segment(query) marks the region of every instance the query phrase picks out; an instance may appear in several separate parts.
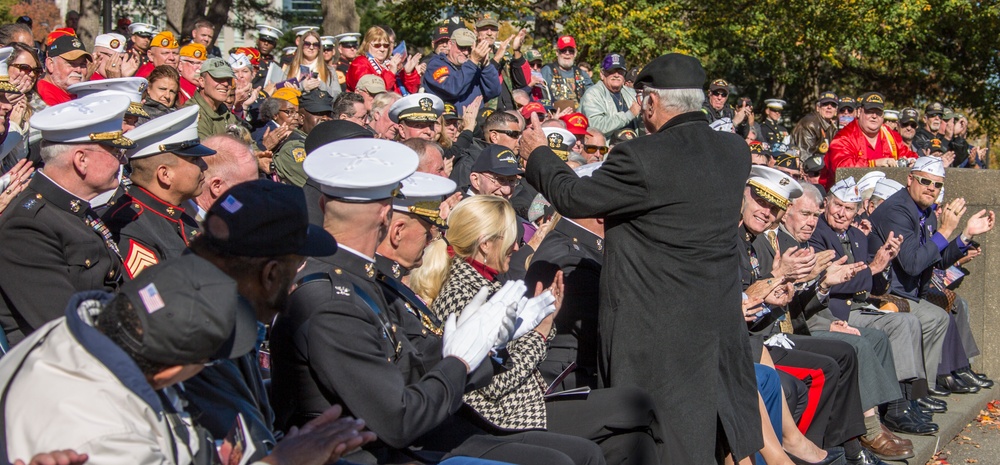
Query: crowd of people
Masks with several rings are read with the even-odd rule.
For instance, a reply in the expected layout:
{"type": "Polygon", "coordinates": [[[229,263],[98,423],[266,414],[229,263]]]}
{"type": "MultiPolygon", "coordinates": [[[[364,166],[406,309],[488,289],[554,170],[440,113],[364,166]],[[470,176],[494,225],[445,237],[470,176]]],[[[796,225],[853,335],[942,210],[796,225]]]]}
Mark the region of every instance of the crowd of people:
{"type": "Polygon", "coordinates": [[[389,25],[326,37],[314,26],[295,26],[295,46],[277,51],[282,29],[258,24],[256,46],[220,51],[212,42],[217,25],[201,19],[180,36],[123,18],[88,50],[70,22],[35,43],[27,16],[0,26],[0,120],[3,124],[0,188],[0,455],[10,463],[445,464],[877,464],[914,457],[910,435],[936,435],[933,415],[947,411],[946,397],[992,388],[993,380],[971,368],[978,351],[967,301],[957,292],[968,263],[984,252],[974,238],[993,230],[993,211],[968,211],[964,198],[944,198],[946,168],[987,169],[988,149],[968,143],[968,118],[938,102],[890,111],[882,94],[818,94],[814,111],[790,125],[781,99],[729,101],[735,87],[723,79],[710,79],[697,58],[671,52],[639,65],[611,49],[597,67],[578,62],[575,37],[559,36],[551,64],[527,45],[530,30],[522,29],[501,40],[499,15],[486,12],[468,24],[450,21],[435,28],[427,55],[406,47],[389,25]],[[905,184],[874,168],[858,180],[836,172],[844,167],[907,167],[905,184]]]}

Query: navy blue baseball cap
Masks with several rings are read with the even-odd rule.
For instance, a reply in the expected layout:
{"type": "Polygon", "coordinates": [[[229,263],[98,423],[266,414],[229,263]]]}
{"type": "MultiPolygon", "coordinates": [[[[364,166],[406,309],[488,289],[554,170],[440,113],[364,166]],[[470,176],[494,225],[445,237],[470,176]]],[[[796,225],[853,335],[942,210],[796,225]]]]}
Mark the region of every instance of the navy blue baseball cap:
{"type": "Polygon", "coordinates": [[[309,224],[305,195],[301,188],[261,179],[242,183],[230,188],[211,206],[206,216],[203,231],[207,239],[224,252],[238,256],[261,257],[273,257],[285,255],[322,256],[332,255],[338,248],[334,238],[320,226],[309,224]],[[213,222],[213,218],[220,218],[226,226],[213,222]]]}

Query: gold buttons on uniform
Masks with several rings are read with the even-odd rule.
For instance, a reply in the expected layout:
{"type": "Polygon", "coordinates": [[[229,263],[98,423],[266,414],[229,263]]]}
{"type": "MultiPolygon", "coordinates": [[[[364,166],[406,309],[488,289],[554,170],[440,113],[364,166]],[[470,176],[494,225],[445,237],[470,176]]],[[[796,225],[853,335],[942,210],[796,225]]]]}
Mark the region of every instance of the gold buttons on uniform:
{"type": "Polygon", "coordinates": [[[90,259],[86,259],[85,262],[85,266],[90,267],[91,265],[91,261],[90,259]]]}

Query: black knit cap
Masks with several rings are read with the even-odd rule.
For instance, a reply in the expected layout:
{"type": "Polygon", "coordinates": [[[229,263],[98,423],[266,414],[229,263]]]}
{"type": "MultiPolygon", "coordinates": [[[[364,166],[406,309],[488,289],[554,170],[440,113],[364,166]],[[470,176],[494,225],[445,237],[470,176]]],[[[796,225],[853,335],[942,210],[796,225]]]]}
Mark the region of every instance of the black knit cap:
{"type": "Polygon", "coordinates": [[[655,58],[640,71],[634,83],[634,89],[641,90],[646,86],[657,89],[702,89],[706,79],[706,74],[699,60],[691,56],[675,53],[671,53],[655,58]]]}

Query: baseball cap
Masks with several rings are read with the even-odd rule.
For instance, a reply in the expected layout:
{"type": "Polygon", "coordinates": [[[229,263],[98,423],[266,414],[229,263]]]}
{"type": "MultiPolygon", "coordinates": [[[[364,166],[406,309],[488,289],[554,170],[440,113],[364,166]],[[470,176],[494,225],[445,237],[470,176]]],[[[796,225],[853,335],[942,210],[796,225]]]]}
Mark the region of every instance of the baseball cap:
{"type": "Polygon", "coordinates": [[[89,58],[92,56],[86,50],[77,36],[68,34],[56,37],[48,48],[47,57],[53,57],[58,56],[64,59],[72,61],[84,56],[89,58]]]}
{"type": "Polygon", "coordinates": [[[572,48],[576,49],[577,47],[575,39],[571,36],[565,35],[567,36],[562,36],[558,38],[557,45],[557,50],[561,50],[567,48],[572,48]]]}
{"type": "Polygon", "coordinates": [[[477,29],[482,27],[491,26],[499,28],[498,15],[494,12],[485,12],[476,23],[475,26],[477,29]]]}
{"type": "Polygon", "coordinates": [[[286,255],[321,256],[332,255],[338,248],[334,238],[320,226],[309,224],[305,195],[300,188],[263,179],[241,183],[232,187],[209,208],[202,234],[217,248],[232,255],[252,257],[273,257],[286,255]],[[225,223],[225,228],[213,227],[209,220],[217,217],[225,223]]]}
{"type": "Polygon", "coordinates": [[[943,115],[944,111],[943,105],[939,102],[932,102],[926,106],[924,112],[925,116],[943,115]]]}
{"type": "Polygon", "coordinates": [[[589,125],[589,121],[583,113],[575,112],[563,116],[560,119],[566,123],[567,129],[568,131],[578,138],[580,138],[586,135],[589,125]]]}
{"type": "Polygon", "coordinates": [[[218,79],[229,78],[235,78],[235,75],[232,69],[224,58],[218,57],[214,57],[206,60],[201,64],[200,74],[204,74],[207,73],[214,78],[218,79]]]}
{"type": "Polygon", "coordinates": [[[539,102],[530,102],[523,106],[520,110],[521,115],[527,120],[530,120],[531,114],[536,113],[540,114],[539,120],[543,119],[547,114],[545,107],[539,102]]]}
{"type": "Polygon", "coordinates": [[[458,46],[463,47],[468,47],[476,45],[476,34],[470,30],[466,28],[457,28],[451,35],[451,40],[454,40],[458,46]]]}
{"type": "Polygon", "coordinates": [[[543,57],[539,51],[533,48],[526,51],[524,55],[526,61],[530,63],[536,61],[542,61],[543,57]]]}
{"type": "Polygon", "coordinates": [[[838,105],[838,109],[848,108],[855,109],[857,105],[853,97],[848,96],[844,96],[839,99],[838,105]]]}
{"type": "Polygon", "coordinates": [[[722,79],[716,79],[711,82],[709,88],[710,91],[723,90],[728,93],[730,85],[726,80],[722,79]]]}
{"type": "Polygon", "coordinates": [[[914,122],[918,120],[918,114],[916,109],[912,108],[904,108],[900,113],[899,119],[899,123],[902,125],[910,122],[914,122]]]}
{"type": "Polygon", "coordinates": [[[495,144],[491,144],[482,151],[471,168],[471,172],[487,172],[506,176],[510,176],[523,174],[519,164],[517,156],[508,148],[504,146],[495,144]]]}
{"type": "Polygon", "coordinates": [[[602,63],[602,69],[605,71],[610,71],[614,69],[628,70],[624,59],[621,54],[613,53],[607,55],[604,59],[602,63]]]}
{"type": "Polygon", "coordinates": [[[374,96],[386,92],[385,82],[379,75],[370,74],[361,77],[355,87],[358,91],[363,90],[374,96]]]}
{"type": "Polygon", "coordinates": [[[141,356],[153,362],[171,366],[203,363],[207,361],[240,357],[253,349],[257,341],[257,323],[254,311],[249,302],[239,294],[236,281],[210,262],[194,254],[186,254],[149,268],[132,280],[122,285],[120,295],[131,303],[142,328],[139,338],[125,338],[124,343],[141,356]]]}
{"type": "Polygon", "coordinates": [[[838,96],[834,92],[830,91],[826,91],[821,93],[819,97],[818,104],[823,105],[821,104],[828,103],[839,103],[838,96]]]}
{"type": "Polygon", "coordinates": [[[885,102],[883,97],[880,93],[876,92],[869,92],[862,95],[859,99],[858,104],[866,110],[877,109],[884,109],[885,102]]]}
{"type": "Polygon", "coordinates": [[[298,98],[300,108],[309,113],[314,114],[319,114],[332,111],[334,100],[330,94],[320,89],[314,89],[314,90],[304,93],[298,98]]]}

